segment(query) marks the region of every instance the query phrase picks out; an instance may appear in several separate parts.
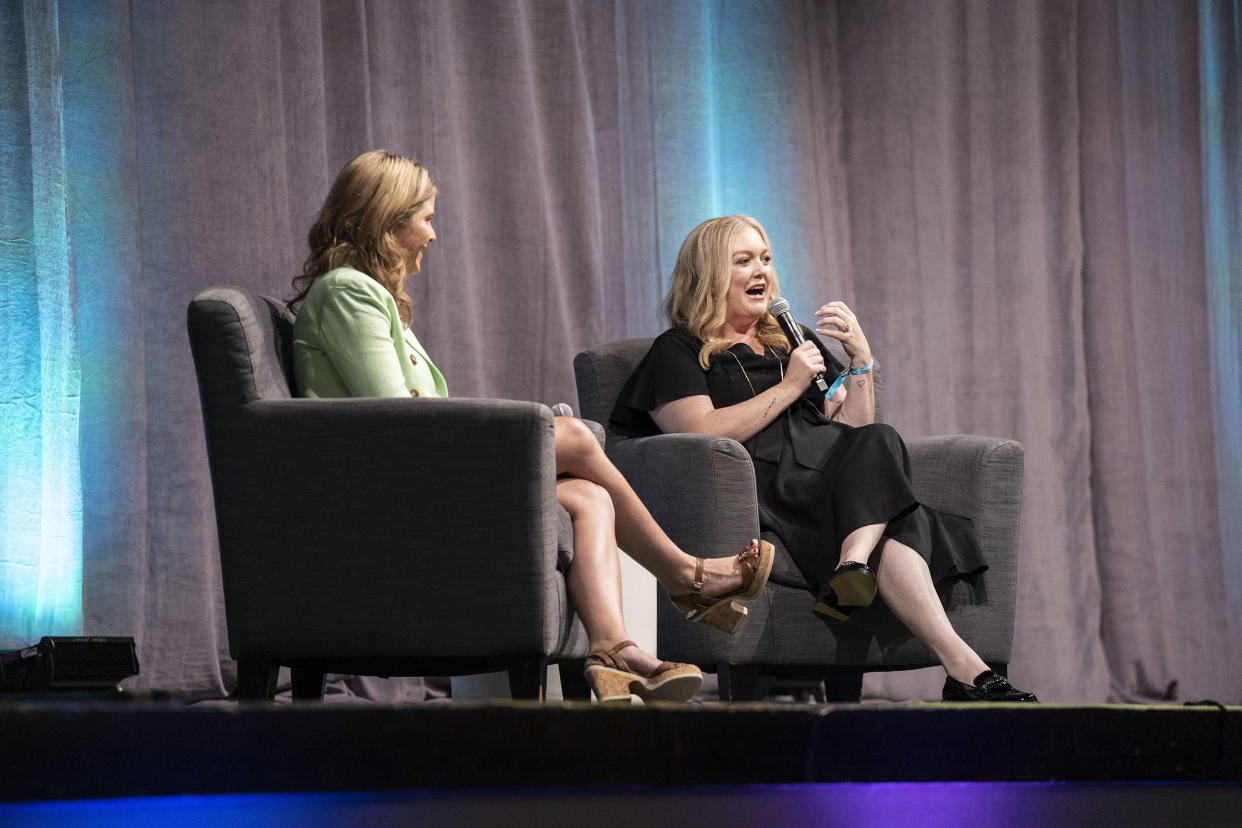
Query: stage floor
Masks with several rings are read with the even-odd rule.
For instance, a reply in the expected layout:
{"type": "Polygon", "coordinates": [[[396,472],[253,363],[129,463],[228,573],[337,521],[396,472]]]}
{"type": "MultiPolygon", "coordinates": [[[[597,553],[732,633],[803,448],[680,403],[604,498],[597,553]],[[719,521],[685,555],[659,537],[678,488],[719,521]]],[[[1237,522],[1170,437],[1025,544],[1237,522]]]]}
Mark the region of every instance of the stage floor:
{"type": "Polygon", "coordinates": [[[711,704],[608,709],[581,703],[433,703],[420,705],[180,703],[148,700],[94,702],[0,699],[0,798],[9,802],[152,796],[538,788],[609,789],[893,783],[1170,783],[1242,790],[1242,707],[892,704],[711,704]]]}

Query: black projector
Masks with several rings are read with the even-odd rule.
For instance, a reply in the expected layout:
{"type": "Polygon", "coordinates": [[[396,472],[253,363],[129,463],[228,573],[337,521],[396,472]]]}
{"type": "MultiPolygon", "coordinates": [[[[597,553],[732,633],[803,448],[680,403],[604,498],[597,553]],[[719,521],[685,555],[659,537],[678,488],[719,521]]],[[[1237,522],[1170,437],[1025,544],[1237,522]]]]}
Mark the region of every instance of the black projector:
{"type": "Polygon", "coordinates": [[[15,651],[0,653],[0,691],[26,693],[68,690],[74,691],[116,690],[123,679],[138,674],[139,669],[133,637],[45,636],[37,644],[15,651]]]}

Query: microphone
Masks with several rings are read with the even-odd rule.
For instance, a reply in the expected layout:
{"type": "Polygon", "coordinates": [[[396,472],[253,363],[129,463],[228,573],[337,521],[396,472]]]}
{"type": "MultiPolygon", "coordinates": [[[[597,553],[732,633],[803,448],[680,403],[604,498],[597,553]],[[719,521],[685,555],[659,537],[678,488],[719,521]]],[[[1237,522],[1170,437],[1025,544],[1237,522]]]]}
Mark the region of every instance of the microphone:
{"type": "Polygon", "coordinates": [[[551,406],[552,412],[555,416],[572,417],[573,413],[571,408],[567,403],[560,402],[551,406]]]}
{"type": "MultiPolygon", "coordinates": [[[[805,340],[800,328],[792,316],[789,302],[781,297],[776,297],[769,303],[768,312],[776,318],[787,337],[795,348],[802,344],[805,340]]],[[[813,378],[814,383],[821,392],[827,395],[829,389],[822,373],[818,373],[813,378]]]]}

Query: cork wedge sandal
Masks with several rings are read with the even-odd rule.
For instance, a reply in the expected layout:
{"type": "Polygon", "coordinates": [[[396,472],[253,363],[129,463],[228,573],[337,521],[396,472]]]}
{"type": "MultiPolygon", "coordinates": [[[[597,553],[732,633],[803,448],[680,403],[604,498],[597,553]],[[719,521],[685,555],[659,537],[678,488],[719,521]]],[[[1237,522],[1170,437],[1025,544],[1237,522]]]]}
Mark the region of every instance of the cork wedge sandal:
{"type": "Polygon", "coordinates": [[[601,705],[629,705],[633,695],[637,695],[646,702],[655,701],[685,702],[698,693],[702,683],[700,668],[690,664],[662,661],[650,677],[644,677],[634,672],[619,654],[626,647],[635,646],[633,641],[625,640],[608,651],[593,651],[587,656],[584,674],[601,705]]]}
{"type": "Polygon", "coordinates": [[[734,633],[738,625],[748,612],[747,608],[733,599],[750,600],[757,596],[766,584],[772,569],[774,558],[774,547],[768,541],[754,541],[737,557],[743,572],[743,582],[741,587],[723,595],[707,597],[702,594],[704,569],[704,559],[696,558],[696,569],[691,591],[669,596],[677,609],[685,614],[687,620],[698,623],[702,623],[730,634],[734,633]]]}

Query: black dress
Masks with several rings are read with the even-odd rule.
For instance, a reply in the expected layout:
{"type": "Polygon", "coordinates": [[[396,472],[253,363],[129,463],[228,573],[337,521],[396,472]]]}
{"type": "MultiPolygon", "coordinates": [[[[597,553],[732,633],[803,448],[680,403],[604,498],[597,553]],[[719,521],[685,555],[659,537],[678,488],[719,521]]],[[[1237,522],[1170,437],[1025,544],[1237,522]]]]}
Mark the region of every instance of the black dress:
{"type": "MultiPolygon", "coordinates": [[[[854,427],[828,420],[822,412],[822,395],[812,387],[757,434],[742,443],[754,461],[761,531],[779,538],[819,598],[839,560],[842,542],[855,528],[878,523],[888,524],[884,534],[918,551],[928,563],[934,581],[975,575],[987,569],[970,519],[926,508],[916,500],[910,482],[907,449],[895,429],[883,424],[854,427]]],[[[609,421],[616,432],[633,438],[661,433],[648,413],[659,404],[694,395],[708,395],[717,409],[742,402],[779,383],[788,360],[788,354],[757,354],[743,343],[713,357],[706,372],[697,363],[701,341],[684,331],[675,328],[661,334],[625,384],[609,421]]],[[[805,327],[803,334],[823,351],[830,381],[844,368],[805,327]]]]}

